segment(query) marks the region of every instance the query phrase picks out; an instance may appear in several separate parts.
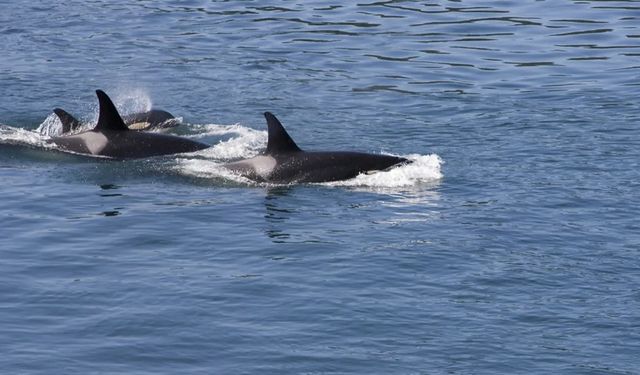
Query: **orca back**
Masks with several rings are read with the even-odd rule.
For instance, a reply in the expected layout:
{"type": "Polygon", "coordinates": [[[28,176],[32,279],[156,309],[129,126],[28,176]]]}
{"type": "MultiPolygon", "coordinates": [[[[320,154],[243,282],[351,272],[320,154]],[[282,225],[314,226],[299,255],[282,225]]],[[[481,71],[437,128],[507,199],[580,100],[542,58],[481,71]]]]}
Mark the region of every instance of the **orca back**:
{"type": "Polygon", "coordinates": [[[209,145],[186,138],[163,134],[131,131],[124,122],[110,98],[102,90],[97,90],[96,93],[99,99],[100,111],[98,123],[93,130],[88,131],[69,136],[53,137],[52,141],[62,149],[66,151],[120,159],[137,158],[198,151],[209,147],[209,145]]]}

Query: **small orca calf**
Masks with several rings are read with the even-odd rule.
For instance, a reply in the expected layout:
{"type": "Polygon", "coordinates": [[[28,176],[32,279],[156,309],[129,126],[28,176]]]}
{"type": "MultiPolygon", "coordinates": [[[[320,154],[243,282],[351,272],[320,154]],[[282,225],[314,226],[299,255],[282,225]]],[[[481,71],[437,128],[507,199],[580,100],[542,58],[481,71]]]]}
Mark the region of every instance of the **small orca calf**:
{"type": "Polygon", "coordinates": [[[362,173],[370,173],[378,171],[384,171],[400,165],[410,163],[408,159],[394,156],[352,152],[305,152],[298,147],[275,116],[269,112],[265,112],[268,128],[268,143],[265,153],[256,157],[226,164],[224,167],[243,176],[258,182],[289,183],[304,183],[325,182],[351,179],[362,173]]]}
{"type": "Polygon", "coordinates": [[[110,98],[102,90],[96,90],[100,106],[98,122],[94,129],[75,134],[52,137],[50,141],[65,151],[120,159],[137,158],[180,153],[193,152],[210,147],[209,145],[181,137],[164,134],[133,131],[126,125],[110,98]]]}
{"type": "MultiPolygon", "coordinates": [[[[151,109],[150,111],[135,113],[123,116],[122,119],[129,129],[141,131],[163,129],[178,126],[179,122],[172,114],[166,111],[158,109],[151,109]]],[[[82,123],[77,119],[66,111],[60,108],[56,108],[52,111],[58,116],[62,124],[62,134],[74,132],[81,127],[82,123]]]]}

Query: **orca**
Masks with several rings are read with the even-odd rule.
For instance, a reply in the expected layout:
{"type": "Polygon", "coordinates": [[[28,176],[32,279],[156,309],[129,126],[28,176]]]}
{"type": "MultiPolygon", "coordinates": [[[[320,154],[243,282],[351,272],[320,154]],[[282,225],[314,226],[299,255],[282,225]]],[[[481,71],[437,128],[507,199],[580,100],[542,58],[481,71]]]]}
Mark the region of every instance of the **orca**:
{"type": "Polygon", "coordinates": [[[210,147],[206,144],[181,137],[164,134],[133,131],[127,127],[110,98],[101,90],[96,91],[99,102],[99,117],[97,125],[91,130],[69,135],[55,136],[49,140],[62,150],[75,153],[119,159],[139,158],[180,153],[193,152],[210,147]]]}
{"type": "Polygon", "coordinates": [[[351,179],[362,173],[368,174],[378,171],[385,171],[397,166],[410,163],[408,159],[396,156],[343,151],[306,152],[299,148],[286,131],[278,119],[271,112],[264,112],[268,128],[268,139],[266,151],[262,154],[253,158],[225,164],[223,167],[242,176],[258,182],[279,183],[314,183],[335,181],[351,179]]]}
{"type": "MultiPolygon", "coordinates": [[[[122,116],[122,119],[130,130],[142,131],[164,129],[177,126],[181,122],[170,113],[166,111],[158,109],[152,109],[148,111],[135,113],[122,116]]],[[[53,111],[61,121],[62,125],[62,134],[65,134],[76,131],[83,125],[80,121],[68,112],[60,108],[55,108],[53,111]]]]}
{"type": "Polygon", "coordinates": [[[64,110],[56,107],[53,111],[58,117],[62,124],[62,134],[65,134],[76,131],[78,129],[82,126],[81,122],[73,116],[64,110]]]}
{"type": "Polygon", "coordinates": [[[122,117],[126,125],[132,130],[150,130],[163,129],[178,126],[180,121],[174,117],[171,113],[160,109],[152,109],[148,111],[129,114],[122,117]]]}

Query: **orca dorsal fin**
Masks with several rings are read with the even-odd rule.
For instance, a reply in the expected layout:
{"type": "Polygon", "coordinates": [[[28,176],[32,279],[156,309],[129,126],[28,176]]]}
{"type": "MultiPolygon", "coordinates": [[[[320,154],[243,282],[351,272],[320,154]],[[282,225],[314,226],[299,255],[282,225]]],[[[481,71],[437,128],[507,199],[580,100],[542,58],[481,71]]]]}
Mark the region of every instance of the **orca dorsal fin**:
{"type": "Polygon", "coordinates": [[[299,152],[303,151],[299,148],[288,134],[278,119],[270,112],[265,112],[264,115],[267,121],[268,129],[268,140],[266,152],[268,154],[272,154],[292,152],[299,152]]]}
{"type": "Polygon", "coordinates": [[[100,90],[96,90],[99,102],[99,115],[98,122],[93,131],[102,131],[106,130],[117,131],[128,131],[129,129],[123,121],[114,104],[104,91],[100,90]]]}
{"type": "Polygon", "coordinates": [[[81,122],[64,110],[56,107],[53,111],[57,116],[60,120],[62,124],[62,134],[68,133],[77,129],[81,126],[81,122]]]}

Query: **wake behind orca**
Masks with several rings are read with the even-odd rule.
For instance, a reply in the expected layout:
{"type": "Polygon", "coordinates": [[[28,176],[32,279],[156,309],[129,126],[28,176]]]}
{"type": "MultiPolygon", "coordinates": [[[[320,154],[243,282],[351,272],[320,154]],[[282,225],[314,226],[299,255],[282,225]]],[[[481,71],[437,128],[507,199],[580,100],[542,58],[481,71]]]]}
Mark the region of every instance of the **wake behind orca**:
{"type": "Polygon", "coordinates": [[[163,134],[132,131],[125,123],[110,98],[102,90],[96,90],[100,106],[98,122],[94,129],[71,135],[53,136],[50,141],[62,150],[82,154],[120,159],[139,158],[180,153],[194,152],[210,147],[206,144],[181,137],[163,134]]]}
{"type": "Polygon", "coordinates": [[[334,152],[305,152],[298,147],[275,116],[269,112],[264,112],[268,127],[268,137],[267,148],[264,154],[248,159],[222,165],[223,167],[252,180],[260,182],[285,183],[310,183],[335,181],[351,179],[360,174],[387,170],[400,165],[411,163],[408,159],[395,156],[342,151],[334,152]]]}

